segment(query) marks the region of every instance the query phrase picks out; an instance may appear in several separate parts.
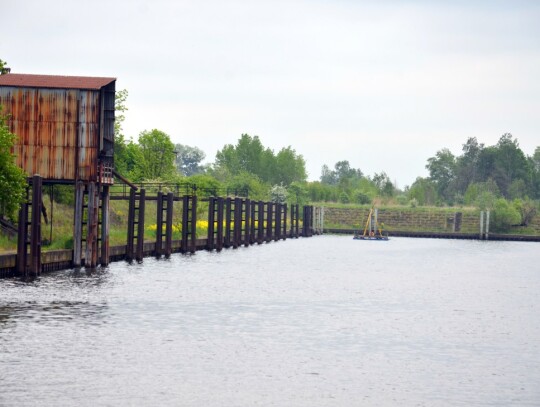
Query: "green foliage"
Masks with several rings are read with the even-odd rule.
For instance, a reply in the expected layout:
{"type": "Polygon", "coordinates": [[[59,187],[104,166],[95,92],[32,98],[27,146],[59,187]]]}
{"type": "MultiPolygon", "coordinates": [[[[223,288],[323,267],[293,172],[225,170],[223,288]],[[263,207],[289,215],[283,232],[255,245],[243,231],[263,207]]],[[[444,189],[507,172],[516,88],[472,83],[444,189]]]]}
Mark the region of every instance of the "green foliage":
{"type": "Polygon", "coordinates": [[[339,202],[342,203],[350,203],[350,198],[348,194],[344,191],[342,191],[339,197],[339,202]]]}
{"type": "Polygon", "coordinates": [[[415,200],[416,204],[421,206],[428,205],[435,205],[438,200],[438,195],[436,189],[435,183],[431,179],[418,177],[409,189],[408,194],[409,200],[415,200]]]}
{"type": "Polygon", "coordinates": [[[503,198],[498,198],[494,203],[492,212],[493,214],[491,224],[493,231],[498,232],[507,232],[511,227],[511,226],[520,224],[521,220],[521,216],[518,210],[513,205],[503,198]]]}
{"type": "Polygon", "coordinates": [[[307,205],[310,201],[309,185],[312,183],[307,184],[302,182],[293,182],[288,188],[288,203],[293,204],[298,204],[301,206],[307,205]]]}
{"type": "Polygon", "coordinates": [[[372,182],[374,183],[378,190],[380,196],[386,197],[390,197],[394,195],[395,188],[388,175],[383,171],[380,173],[375,173],[372,178],[372,182]]]}
{"type": "Polygon", "coordinates": [[[138,143],[142,160],[139,164],[140,177],[144,179],[167,179],[173,176],[175,172],[174,162],[175,158],[174,145],[168,135],[162,131],[155,129],[149,131],[144,131],[140,133],[138,143]]]}
{"type": "Polygon", "coordinates": [[[258,136],[251,137],[247,134],[242,134],[236,145],[225,145],[221,151],[217,151],[214,171],[223,177],[234,176],[238,175],[242,173],[247,173],[255,175],[261,182],[269,184],[283,184],[287,186],[296,181],[305,181],[307,174],[305,168],[305,162],[302,156],[297,154],[291,147],[282,148],[277,155],[270,149],[263,146],[258,136]]]}
{"type": "Polygon", "coordinates": [[[484,210],[492,208],[495,200],[501,196],[501,194],[497,185],[492,179],[488,179],[486,182],[482,182],[474,183],[470,184],[464,196],[465,204],[475,206],[482,210],[484,210]]]}
{"type": "Polygon", "coordinates": [[[62,204],[69,205],[74,205],[75,201],[75,189],[73,185],[54,185],[52,188],[52,193],[55,202],[62,204]]]}
{"type": "Polygon", "coordinates": [[[354,203],[363,204],[370,204],[372,203],[372,199],[365,193],[360,190],[356,190],[353,194],[353,199],[354,203]]]}
{"type": "Polygon", "coordinates": [[[23,200],[27,183],[26,180],[26,175],[22,169],[15,165],[14,160],[14,156],[11,151],[17,136],[10,132],[7,123],[7,118],[3,116],[0,107],[0,216],[5,216],[14,221],[20,204],[23,200]]]}
{"type": "Polygon", "coordinates": [[[10,72],[10,68],[7,67],[7,62],[0,59],[0,75],[6,74],[10,72]]]}
{"type": "Polygon", "coordinates": [[[207,174],[196,174],[189,177],[185,178],[185,181],[190,183],[196,185],[198,192],[199,196],[218,196],[222,194],[223,187],[222,183],[212,176],[207,174]]]}
{"type": "MultiPolygon", "coordinates": [[[[519,147],[518,141],[509,133],[505,133],[500,138],[496,145],[485,147],[474,138],[469,138],[463,146],[463,155],[456,157],[446,148],[439,151],[435,157],[429,158],[426,167],[430,173],[429,179],[434,182],[439,198],[448,204],[453,204],[456,197],[464,196],[464,201],[471,200],[467,198],[467,192],[472,184],[478,184],[492,180],[502,196],[508,199],[523,198],[527,196],[540,197],[540,171],[538,171],[534,157],[527,157],[519,147]]],[[[540,161],[540,150],[537,157],[540,161]]]]}
{"type": "Polygon", "coordinates": [[[267,199],[268,195],[268,186],[262,183],[257,176],[246,172],[242,172],[229,178],[225,184],[228,192],[228,194],[243,195],[247,193],[251,199],[262,200],[267,199]]]}
{"type": "Polygon", "coordinates": [[[430,179],[435,183],[438,195],[447,201],[452,195],[452,189],[456,171],[456,159],[449,149],[445,148],[436,153],[436,156],[428,159],[428,163],[426,166],[430,174],[430,179]]]}
{"type": "Polygon", "coordinates": [[[408,201],[408,199],[407,195],[403,194],[399,194],[401,195],[396,196],[396,200],[398,204],[403,206],[407,205],[408,201]]]}
{"type": "Polygon", "coordinates": [[[288,193],[287,188],[282,185],[274,185],[270,190],[270,201],[276,203],[284,204],[287,200],[288,193]]]}
{"type": "Polygon", "coordinates": [[[204,171],[204,167],[200,164],[205,157],[205,153],[199,148],[181,144],[175,144],[176,158],[176,165],[177,169],[182,175],[186,176],[190,176],[204,171]]]}
{"type": "Polygon", "coordinates": [[[515,199],[512,204],[520,214],[521,218],[520,226],[528,226],[531,221],[536,215],[538,212],[538,204],[529,199],[522,200],[520,199],[515,199]]]}

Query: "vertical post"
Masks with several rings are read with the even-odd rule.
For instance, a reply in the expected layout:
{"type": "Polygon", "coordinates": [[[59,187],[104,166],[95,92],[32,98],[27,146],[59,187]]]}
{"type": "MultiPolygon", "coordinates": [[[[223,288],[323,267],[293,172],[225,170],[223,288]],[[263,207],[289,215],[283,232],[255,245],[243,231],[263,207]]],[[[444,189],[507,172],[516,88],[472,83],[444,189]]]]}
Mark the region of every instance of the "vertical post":
{"type": "Polygon", "coordinates": [[[134,250],[135,228],[135,202],[136,204],[135,197],[135,188],[130,188],[128,216],[127,235],[126,256],[126,260],[131,261],[134,259],[134,250]]]}
{"type": "Polygon", "coordinates": [[[95,194],[96,196],[96,186],[94,182],[90,182],[88,185],[88,195],[87,218],[87,231],[86,242],[85,263],[85,267],[94,268],[97,262],[93,260],[96,258],[97,240],[97,232],[96,205],[95,194]]]}
{"type": "Polygon", "coordinates": [[[232,201],[230,197],[225,198],[225,230],[224,247],[226,247],[227,248],[231,246],[231,217],[232,205],[232,201]]]}
{"type": "Polygon", "coordinates": [[[309,219],[309,237],[313,236],[313,218],[314,220],[313,213],[313,206],[310,206],[309,213],[310,218],[309,219]]]}
{"type": "Polygon", "coordinates": [[[42,185],[42,178],[38,175],[34,175],[32,182],[32,213],[31,217],[30,252],[31,260],[30,271],[31,277],[38,277],[41,273],[41,229],[42,185]]]}
{"type": "Polygon", "coordinates": [[[258,203],[257,220],[258,224],[257,231],[257,243],[261,245],[264,239],[264,225],[265,215],[264,206],[264,202],[260,201],[258,203]]]}
{"type": "Polygon", "coordinates": [[[100,262],[102,266],[107,266],[110,261],[109,239],[110,221],[110,188],[108,185],[104,185],[102,195],[102,213],[101,220],[102,218],[101,237],[101,258],[100,262]]]}
{"type": "Polygon", "coordinates": [[[324,234],[324,218],[325,208],[323,207],[321,207],[321,234],[324,234]]]}
{"type": "Polygon", "coordinates": [[[274,236],[274,240],[276,241],[280,239],[281,237],[281,224],[282,206],[279,202],[274,204],[275,210],[275,215],[274,236]]]}
{"type": "Polygon", "coordinates": [[[165,251],[164,253],[167,258],[171,256],[172,250],[172,232],[173,220],[174,194],[170,191],[166,196],[166,225],[165,232],[166,230],[165,241],[165,251]]]}
{"type": "Polygon", "coordinates": [[[161,191],[157,193],[157,201],[156,224],[156,233],[155,254],[159,258],[163,253],[163,194],[161,191]]]}
{"type": "Polygon", "coordinates": [[[267,222],[266,229],[266,242],[268,242],[272,240],[273,236],[272,230],[273,222],[273,208],[274,206],[272,202],[268,202],[266,203],[267,207],[267,211],[266,222],[267,222]]]}
{"type": "Polygon", "coordinates": [[[206,245],[207,250],[212,251],[215,246],[214,242],[215,232],[215,215],[216,199],[213,197],[209,197],[208,214],[208,224],[207,243],[207,247],[206,245]]]}
{"type": "Polygon", "coordinates": [[[80,267],[82,264],[82,232],[84,193],[84,183],[81,181],[77,181],[75,188],[75,198],[74,221],[74,229],[73,236],[74,234],[73,247],[73,267],[80,267]]]}
{"type": "Polygon", "coordinates": [[[136,261],[141,262],[143,261],[144,251],[144,238],[145,216],[145,189],[141,189],[139,196],[139,206],[137,236],[137,241],[136,252],[135,257],[136,261]]]}
{"type": "Polygon", "coordinates": [[[258,206],[257,202],[250,202],[250,237],[249,242],[250,244],[254,244],[256,240],[256,236],[255,234],[256,228],[255,223],[256,225],[256,215],[258,206]]]}
{"type": "Polygon", "coordinates": [[[189,224],[189,198],[187,194],[182,197],[182,226],[181,241],[182,239],[181,248],[181,252],[186,253],[188,249],[188,234],[189,228],[188,230],[189,224]]]}
{"type": "Polygon", "coordinates": [[[295,232],[295,238],[298,238],[299,236],[299,219],[300,221],[299,214],[299,204],[295,204],[295,228],[294,226],[295,232]]]}
{"type": "Polygon", "coordinates": [[[480,211],[479,228],[479,239],[482,240],[484,239],[484,211],[480,211]]]}
{"type": "Polygon", "coordinates": [[[18,225],[17,259],[17,272],[20,277],[26,278],[27,276],[28,254],[27,250],[28,234],[28,196],[25,200],[21,205],[19,210],[18,225]]]}
{"type": "Polygon", "coordinates": [[[242,224],[242,198],[234,198],[234,213],[233,220],[234,224],[233,233],[233,248],[237,248],[241,244],[242,224]]]}
{"type": "Polygon", "coordinates": [[[244,217],[243,221],[244,221],[243,225],[244,233],[244,246],[248,247],[251,243],[251,237],[250,239],[251,231],[251,221],[250,223],[251,215],[251,202],[250,200],[246,198],[244,202],[244,217]]]}
{"type": "Polygon", "coordinates": [[[223,223],[224,217],[223,219],[224,205],[224,198],[220,197],[218,198],[217,199],[217,218],[216,220],[217,224],[216,249],[218,252],[222,250],[223,246],[223,223]]]}
{"type": "Polygon", "coordinates": [[[375,208],[374,211],[374,216],[373,214],[374,219],[373,224],[373,235],[375,236],[377,232],[378,214],[378,208],[375,208]]]}
{"type": "Polygon", "coordinates": [[[283,206],[283,222],[282,237],[285,241],[287,238],[287,215],[288,215],[287,210],[287,206],[286,202],[283,206]]]}
{"type": "Polygon", "coordinates": [[[486,212],[485,233],[485,239],[488,240],[489,240],[489,235],[490,217],[490,212],[488,209],[486,212]]]}
{"type": "MultiPolygon", "coordinates": [[[[196,237],[197,237],[196,233],[197,211],[197,195],[192,195],[191,198],[191,234],[190,249],[190,253],[195,253],[196,249],[196,237]]],[[[171,203],[172,201],[172,193],[171,195],[171,203]]],[[[172,222],[172,215],[171,217],[171,224],[172,222]]],[[[172,208],[172,203],[171,206],[172,208]]]]}

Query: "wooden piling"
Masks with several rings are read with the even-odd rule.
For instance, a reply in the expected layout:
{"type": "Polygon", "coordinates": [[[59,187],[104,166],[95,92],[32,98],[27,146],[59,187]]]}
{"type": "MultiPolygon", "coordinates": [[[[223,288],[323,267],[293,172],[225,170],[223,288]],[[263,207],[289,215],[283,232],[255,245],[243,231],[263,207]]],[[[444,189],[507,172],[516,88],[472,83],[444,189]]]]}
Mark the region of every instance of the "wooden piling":
{"type": "Polygon", "coordinates": [[[131,261],[134,259],[134,251],[135,229],[136,222],[135,219],[136,195],[136,190],[133,188],[130,189],[129,200],[128,218],[127,233],[126,256],[126,260],[131,261]]]}
{"type": "Polygon", "coordinates": [[[232,199],[228,196],[225,200],[225,235],[223,245],[226,249],[232,245],[231,232],[231,224],[233,207],[232,203],[232,199]]]}
{"type": "Polygon", "coordinates": [[[96,184],[93,182],[89,182],[87,188],[88,188],[87,221],[86,249],[85,256],[85,267],[94,268],[97,266],[97,235],[98,221],[97,217],[98,209],[98,203],[96,197],[97,193],[96,188],[96,184]]]}
{"type": "Polygon", "coordinates": [[[146,196],[145,189],[141,189],[139,193],[138,217],[137,228],[137,238],[135,258],[138,263],[143,261],[144,238],[145,218],[145,201],[146,196]]]}
{"type": "Polygon", "coordinates": [[[167,258],[171,256],[172,252],[172,246],[173,218],[174,200],[174,196],[172,192],[168,192],[166,196],[166,214],[165,237],[165,246],[164,253],[167,258]]]}
{"type": "Polygon", "coordinates": [[[283,206],[283,222],[282,235],[282,239],[285,240],[287,239],[287,215],[288,215],[287,211],[288,207],[286,203],[283,206]]]}
{"type": "Polygon", "coordinates": [[[32,182],[32,219],[30,240],[31,242],[30,246],[31,264],[30,271],[31,277],[38,277],[41,273],[41,224],[42,202],[42,178],[38,175],[34,175],[32,182]]]}
{"type": "Polygon", "coordinates": [[[163,253],[163,194],[160,190],[157,194],[157,202],[156,207],[157,205],[156,220],[156,234],[155,253],[156,257],[160,257],[163,253]]]}
{"type": "Polygon", "coordinates": [[[282,206],[279,202],[274,204],[275,212],[274,235],[274,240],[276,241],[280,240],[281,236],[281,222],[282,210],[282,206]]]}
{"type": "Polygon", "coordinates": [[[215,243],[216,245],[216,249],[219,253],[223,248],[224,242],[223,236],[224,210],[224,198],[221,197],[217,198],[216,229],[216,239],[215,243]]]}
{"type": "Polygon", "coordinates": [[[233,240],[232,245],[234,249],[238,248],[241,244],[242,236],[242,198],[235,198],[234,201],[233,230],[233,240]]]}
{"type": "Polygon", "coordinates": [[[266,205],[267,209],[266,218],[267,225],[266,223],[266,239],[265,237],[266,242],[268,242],[272,241],[273,237],[273,229],[272,231],[273,223],[273,216],[274,204],[271,202],[267,202],[266,205]]]}
{"type": "Polygon", "coordinates": [[[82,243],[83,221],[84,192],[85,187],[83,181],[77,181],[75,188],[75,197],[74,220],[74,228],[73,251],[73,266],[77,268],[82,265],[82,243]]]}
{"type": "Polygon", "coordinates": [[[264,233],[265,211],[265,203],[261,201],[259,201],[257,205],[257,220],[258,224],[257,229],[257,243],[261,245],[264,240],[264,233]]]}
{"type": "Polygon", "coordinates": [[[249,236],[249,242],[252,246],[256,241],[256,215],[257,211],[258,203],[254,201],[250,201],[250,214],[249,231],[250,229],[249,236]]]}
{"type": "Polygon", "coordinates": [[[244,210],[243,225],[244,235],[243,240],[244,238],[244,246],[247,247],[251,244],[251,221],[250,223],[251,215],[251,202],[249,199],[245,199],[243,208],[244,210]]]}
{"type": "Polygon", "coordinates": [[[29,240],[28,229],[28,210],[29,206],[28,201],[28,189],[26,193],[26,198],[21,205],[19,210],[18,223],[18,231],[17,254],[17,261],[16,266],[18,275],[24,278],[26,277],[28,262],[28,248],[27,248],[29,240]]]}
{"type": "Polygon", "coordinates": [[[110,261],[109,236],[110,224],[110,191],[108,185],[104,185],[102,188],[101,207],[101,257],[100,262],[102,266],[107,266],[110,261]]]}
{"type": "Polygon", "coordinates": [[[215,226],[216,204],[216,198],[210,197],[208,201],[208,224],[207,239],[207,243],[206,248],[210,251],[214,250],[215,246],[215,226]]]}

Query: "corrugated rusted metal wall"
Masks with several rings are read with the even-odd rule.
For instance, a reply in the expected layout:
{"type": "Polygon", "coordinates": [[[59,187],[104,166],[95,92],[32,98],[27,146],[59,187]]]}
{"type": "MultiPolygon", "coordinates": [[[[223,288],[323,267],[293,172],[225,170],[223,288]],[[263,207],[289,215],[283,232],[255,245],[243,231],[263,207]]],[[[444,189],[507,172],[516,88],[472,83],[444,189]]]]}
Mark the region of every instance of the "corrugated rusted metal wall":
{"type": "Polygon", "coordinates": [[[0,87],[0,105],[3,105],[3,113],[11,116],[9,123],[11,131],[19,137],[14,149],[17,164],[26,171],[28,175],[39,174],[45,179],[68,181],[75,180],[77,167],[79,179],[86,181],[96,180],[98,157],[100,92],[87,90],[5,87],[0,87]]]}

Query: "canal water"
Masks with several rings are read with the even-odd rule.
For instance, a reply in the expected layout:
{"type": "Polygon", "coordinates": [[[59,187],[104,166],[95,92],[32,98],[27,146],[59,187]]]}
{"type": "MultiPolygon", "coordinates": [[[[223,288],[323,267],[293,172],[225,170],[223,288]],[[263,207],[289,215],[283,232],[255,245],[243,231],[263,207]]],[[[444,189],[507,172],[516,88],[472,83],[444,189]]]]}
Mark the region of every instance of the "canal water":
{"type": "Polygon", "coordinates": [[[395,238],[389,241],[354,241],[351,237],[321,236],[272,243],[216,253],[199,252],[194,255],[174,255],[168,260],[145,259],[143,264],[114,263],[108,268],[90,273],[72,270],[47,274],[32,284],[14,280],[0,280],[0,405],[4,406],[149,406],[540,406],[540,246],[536,243],[492,242],[395,238]]]}

